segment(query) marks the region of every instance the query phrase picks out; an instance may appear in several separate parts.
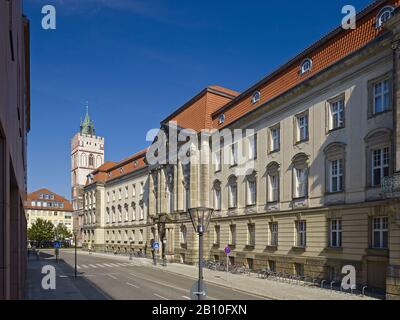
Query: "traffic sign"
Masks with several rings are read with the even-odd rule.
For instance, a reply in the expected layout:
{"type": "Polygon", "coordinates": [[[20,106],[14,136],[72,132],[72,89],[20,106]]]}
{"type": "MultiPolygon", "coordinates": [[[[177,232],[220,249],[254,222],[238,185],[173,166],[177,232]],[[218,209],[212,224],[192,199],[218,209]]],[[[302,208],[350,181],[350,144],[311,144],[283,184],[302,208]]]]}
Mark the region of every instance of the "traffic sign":
{"type": "Polygon", "coordinates": [[[224,251],[225,251],[225,254],[228,255],[231,253],[231,250],[229,246],[227,246],[224,251]]]}
{"type": "Polygon", "coordinates": [[[53,247],[57,249],[61,247],[61,246],[60,242],[54,242],[53,246],[55,246],[53,247]]]}
{"type": "Polygon", "coordinates": [[[156,241],[153,245],[153,248],[154,250],[158,250],[160,248],[160,244],[157,242],[156,241]]]}

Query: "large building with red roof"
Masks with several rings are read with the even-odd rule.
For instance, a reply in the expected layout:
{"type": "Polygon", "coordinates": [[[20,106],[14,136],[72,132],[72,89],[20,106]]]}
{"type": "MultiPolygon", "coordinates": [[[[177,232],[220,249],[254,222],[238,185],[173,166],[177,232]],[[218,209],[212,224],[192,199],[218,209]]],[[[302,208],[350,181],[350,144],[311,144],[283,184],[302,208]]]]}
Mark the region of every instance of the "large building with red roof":
{"type": "MultiPolygon", "coordinates": [[[[232,140],[219,149],[203,152],[190,148],[186,154],[191,160],[188,164],[179,159],[177,163],[149,163],[145,150],[119,163],[105,163],[89,175],[84,190],[84,244],[94,246],[101,251],[124,252],[135,250],[148,252],[149,245],[154,241],[161,242],[161,258],[171,261],[194,264],[198,257],[198,238],[193,229],[188,212],[192,208],[207,207],[214,212],[204,243],[204,257],[211,260],[226,260],[225,247],[231,247],[229,262],[233,265],[244,265],[253,270],[267,269],[289,279],[294,279],[311,285],[329,283],[340,287],[343,266],[353,266],[356,271],[356,290],[365,289],[370,293],[379,293],[394,299],[400,299],[400,220],[398,199],[400,195],[400,30],[399,0],[375,1],[356,16],[356,29],[337,28],[260,81],[241,93],[218,86],[207,87],[161,122],[160,136],[167,137],[168,145],[176,143],[168,133],[168,124],[172,122],[180,133],[184,129],[192,129],[200,140],[201,130],[248,130],[253,133],[240,140],[232,140]]],[[[201,141],[201,146],[210,147],[210,141],[201,141]]],[[[156,140],[151,147],[163,140],[156,140]]]]}

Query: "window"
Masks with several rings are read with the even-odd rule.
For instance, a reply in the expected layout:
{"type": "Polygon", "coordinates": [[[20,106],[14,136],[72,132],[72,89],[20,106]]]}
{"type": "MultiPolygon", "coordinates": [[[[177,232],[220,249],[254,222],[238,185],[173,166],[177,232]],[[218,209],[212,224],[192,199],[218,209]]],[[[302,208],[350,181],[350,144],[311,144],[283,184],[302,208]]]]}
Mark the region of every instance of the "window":
{"type": "Polygon", "coordinates": [[[136,185],[134,185],[136,184],[132,185],[132,197],[136,197],[136,185]]]}
{"type": "Polygon", "coordinates": [[[238,148],[237,143],[233,143],[235,144],[232,144],[230,148],[231,156],[231,166],[236,166],[238,163],[238,150],[237,150],[238,148]]]}
{"type": "Polygon", "coordinates": [[[296,221],[295,225],[296,227],[296,246],[298,247],[302,247],[302,248],[306,247],[306,221],[296,221]]]}
{"type": "Polygon", "coordinates": [[[389,110],[390,108],[390,86],[389,79],[388,79],[381,81],[373,85],[373,115],[377,114],[382,113],[389,110]]]}
{"type": "Polygon", "coordinates": [[[118,199],[121,200],[122,198],[122,191],[120,188],[118,191],[118,199]]]}
{"type": "Polygon", "coordinates": [[[182,225],[180,229],[180,241],[181,245],[183,245],[187,244],[187,229],[185,225],[182,225]]]}
{"type": "Polygon", "coordinates": [[[220,226],[216,225],[215,227],[214,225],[214,245],[219,245],[220,243],[220,226]]]}
{"type": "Polygon", "coordinates": [[[260,101],[261,99],[261,93],[258,91],[254,93],[252,97],[252,104],[254,104],[260,101]]]}
{"type": "Polygon", "coordinates": [[[135,221],[136,219],[136,206],[135,202],[132,202],[131,205],[132,217],[132,221],[135,221]]]}
{"type": "Polygon", "coordinates": [[[129,208],[128,204],[125,204],[124,208],[125,212],[125,221],[128,222],[129,220],[129,208]]]}
{"type": "Polygon", "coordinates": [[[269,260],[268,263],[269,270],[272,272],[276,272],[276,262],[272,260],[269,260]]]}
{"type": "Polygon", "coordinates": [[[390,149],[391,148],[387,147],[386,148],[378,149],[372,151],[372,186],[375,187],[380,186],[383,178],[389,176],[390,156],[390,149]]]}
{"type": "Polygon", "coordinates": [[[255,160],[257,157],[257,134],[251,135],[253,136],[248,137],[248,159],[251,160],[255,160]]]}
{"type": "Polygon", "coordinates": [[[309,140],[308,139],[308,115],[306,114],[302,114],[304,115],[297,116],[297,142],[301,142],[309,140]]]}
{"type": "Polygon", "coordinates": [[[383,8],[382,8],[378,15],[376,19],[376,28],[381,28],[385,22],[386,22],[392,17],[394,12],[394,8],[391,6],[387,6],[383,8]]]}
{"type": "Polygon", "coordinates": [[[280,165],[276,162],[271,162],[267,167],[267,201],[268,203],[272,203],[279,202],[280,194],[280,165]]]}
{"type": "Polygon", "coordinates": [[[374,218],[373,221],[373,225],[372,232],[373,230],[372,239],[373,248],[378,249],[387,249],[388,247],[388,217],[380,217],[378,218],[374,218]]]}
{"type": "Polygon", "coordinates": [[[330,131],[342,128],[344,127],[345,114],[344,113],[344,99],[342,98],[339,100],[337,100],[333,102],[329,103],[329,129],[330,131]]]}
{"type": "Polygon", "coordinates": [[[93,154],[90,154],[89,157],[89,167],[94,167],[94,158],[93,154]]]}
{"type": "Polygon", "coordinates": [[[218,121],[219,125],[222,125],[225,121],[225,115],[223,114],[219,116],[218,121]]]}
{"type": "Polygon", "coordinates": [[[304,264],[296,263],[294,264],[295,274],[298,277],[304,277],[304,264]]]}
{"type": "Polygon", "coordinates": [[[139,218],[140,220],[144,220],[144,206],[145,205],[141,204],[139,206],[139,218]]]}
{"type": "Polygon", "coordinates": [[[215,168],[215,172],[217,172],[221,171],[221,152],[220,150],[218,151],[213,153],[214,162],[215,168]]]}
{"type": "Polygon", "coordinates": [[[252,206],[256,205],[256,193],[257,195],[256,181],[254,176],[247,178],[247,204],[248,206],[252,206]]]}
{"type": "Polygon", "coordinates": [[[270,152],[276,152],[280,150],[280,126],[276,126],[270,129],[270,152]]]}
{"type": "Polygon", "coordinates": [[[128,186],[126,186],[125,189],[125,199],[129,198],[128,197],[128,186]]]}
{"type": "Polygon", "coordinates": [[[329,183],[330,181],[329,191],[332,193],[340,192],[343,191],[343,161],[344,160],[341,159],[337,160],[329,161],[330,174],[329,183]]]}
{"type": "Polygon", "coordinates": [[[308,169],[306,168],[295,168],[295,193],[294,197],[297,198],[306,198],[308,195],[308,169]]]}
{"type": "Polygon", "coordinates": [[[214,195],[214,208],[216,211],[220,211],[222,206],[221,188],[221,185],[219,181],[215,181],[217,182],[214,182],[214,191],[213,189],[214,195]]]}
{"type": "Polygon", "coordinates": [[[140,184],[140,195],[143,195],[144,191],[144,184],[142,181],[140,184]]]}
{"type": "Polygon", "coordinates": [[[143,242],[144,236],[144,232],[141,228],[139,231],[139,244],[142,244],[143,242]]]}
{"type": "Polygon", "coordinates": [[[334,248],[338,248],[342,247],[342,220],[340,219],[332,219],[330,222],[330,247],[334,248]]]}
{"type": "Polygon", "coordinates": [[[118,206],[118,222],[122,222],[122,210],[121,206],[118,206]]]}
{"type": "Polygon", "coordinates": [[[111,193],[107,192],[107,203],[111,202],[110,201],[110,194],[111,193]]]}
{"type": "Polygon", "coordinates": [[[276,222],[271,222],[273,223],[269,223],[269,228],[270,234],[269,241],[269,245],[273,247],[277,247],[278,245],[278,223],[276,222]]]}
{"type": "Polygon", "coordinates": [[[311,71],[313,63],[312,60],[308,58],[309,59],[304,60],[302,64],[301,65],[300,70],[300,74],[302,75],[310,71],[311,71]]]}
{"type": "Polygon", "coordinates": [[[230,225],[229,232],[229,244],[235,246],[236,244],[236,225],[230,225]]]}
{"type": "Polygon", "coordinates": [[[247,245],[250,246],[254,247],[255,245],[255,224],[248,224],[247,233],[247,245]]]}
{"type": "Polygon", "coordinates": [[[113,193],[112,200],[115,201],[116,200],[115,191],[113,191],[113,193]]]}
{"type": "Polygon", "coordinates": [[[232,209],[237,208],[237,181],[236,177],[232,177],[229,182],[228,191],[228,195],[229,209],[232,209]]]}

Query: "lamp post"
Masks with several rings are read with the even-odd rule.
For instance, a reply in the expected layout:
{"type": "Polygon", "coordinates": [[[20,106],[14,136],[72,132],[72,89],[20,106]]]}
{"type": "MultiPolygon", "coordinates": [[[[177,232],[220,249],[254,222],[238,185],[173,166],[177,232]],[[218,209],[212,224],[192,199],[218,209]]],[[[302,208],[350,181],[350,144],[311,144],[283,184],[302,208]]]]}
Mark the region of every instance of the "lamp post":
{"type": "Polygon", "coordinates": [[[161,235],[160,239],[162,243],[162,256],[163,266],[166,267],[167,265],[166,258],[166,254],[165,250],[167,242],[166,235],[166,226],[167,218],[165,214],[164,214],[160,216],[159,221],[159,231],[161,235]]]}
{"type": "Polygon", "coordinates": [[[77,276],[77,236],[79,231],[78,229],[74,229],[73,232],[74,237],[75,251],[75,271],[74,269],[75,279],[77,276]]]}
{"type": "Polygon", "coordinates": [[[133,238],[131,237],[130,236],[129,241],[130,247],[129,260],[133,260],[132,246],[133,238]]]}
{"type": "Polygon", "coordinates": [[[207,294],[204,292],[203,277],[203,262],[202,264],[203,256],[203,238],[204,234],[207,230],[214,210],[210,208],[200,207],[198,208],[193,208],[189,209],[190,216],[195,232],[197,232],[199,236],[199,256],[198,287],[198,291],[196,294],[199,300],[204,300],[207,294]]]}

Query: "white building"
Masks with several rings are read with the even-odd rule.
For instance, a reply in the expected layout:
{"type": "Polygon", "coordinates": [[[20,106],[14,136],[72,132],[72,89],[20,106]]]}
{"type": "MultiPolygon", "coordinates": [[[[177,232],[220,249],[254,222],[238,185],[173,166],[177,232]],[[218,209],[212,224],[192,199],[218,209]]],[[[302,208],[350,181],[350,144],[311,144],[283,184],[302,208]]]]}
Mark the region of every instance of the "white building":
{"type": "Polygon", "coordinates": [[[80,130],[73,138],[71,142],[71,170],[72,202],[74,213],[74,229],[79,229],[78,239],[78,243],[80,243],[82,234],[81,233],[83,225],[83,188],[86,182],[86,178],[92,171],[101,166],[104,162],[104,138],[96,135],[94,124],[90,117],[87,109],[85,118],[82,123],[81,121],[80,130]]]}

